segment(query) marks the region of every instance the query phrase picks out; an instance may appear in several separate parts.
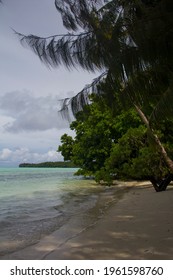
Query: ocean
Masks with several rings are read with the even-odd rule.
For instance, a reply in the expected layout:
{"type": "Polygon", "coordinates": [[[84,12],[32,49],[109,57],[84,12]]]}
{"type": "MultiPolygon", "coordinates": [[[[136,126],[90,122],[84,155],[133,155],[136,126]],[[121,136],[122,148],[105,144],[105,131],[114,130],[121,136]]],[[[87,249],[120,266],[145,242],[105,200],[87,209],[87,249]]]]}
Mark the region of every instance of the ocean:
{"type": "Polygon", "coordinates": [[[72,216],[89,213],[85,222],[88,223],[96,219],[103,213],[103,209],[108,203],[105,205],[98,204],[98,199],[101,193],[105,192],[105,187],[101,187],[91,180],[85,180],[82,178],[73,175],[76,169],[70,168],[0,168],[0,256],[21,249],[38,242],[43,237],[62,227],[66,222],[67,224],[72,216]],[[94,209],[94,215],[90,214],[92,209],[94,209]]]}

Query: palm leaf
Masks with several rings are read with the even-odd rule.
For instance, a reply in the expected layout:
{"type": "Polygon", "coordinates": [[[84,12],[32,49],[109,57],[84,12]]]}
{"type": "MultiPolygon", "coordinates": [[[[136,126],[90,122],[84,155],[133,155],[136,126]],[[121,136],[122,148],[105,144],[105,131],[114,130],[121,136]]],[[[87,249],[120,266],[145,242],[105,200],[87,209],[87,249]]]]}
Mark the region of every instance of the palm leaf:
{"type": "Polygon", "coordinates": [[[83,29],[87,29],[87,27],[91,26],[93,22],[92,19],[91,14],[96,13],[97,15],[102,13],[105,9],[110,10],[110,5],[113,5],[110,3],[115,3],[116,1],[93,0],[55,0],[55,5],[56,9],[60,12],[63,22],[64,26],[69,30],[77,31],[77,30],[81,28],[83,29]]]}
{"type": "Polygon", "coordinates": [[[60,100],[61,104],[61,108],[59,111],[62,117],[70,121],[71,121],[72,118],[76,116],[76,115],[79,111],[83,110],[83,108],[91,102],[89,96],[94,93],[97,94],[101,94],[103,93],[99,87],[98,87],[103,80],[105,79],[107,75],[107,70],[100,75],[100,76],[93,80],[94,81],[90,84],[85,86],[81,91],[71,98],[67,98],[60,100]],[[72,112],[72,116],[71,114],[72,112]]]}
{"type": "MultiPolygon", "coordinates": [[[[160,108],[166,92],[169,87],[169,76],[172,71],[173,59],[172,53],[173,45],[173,18],[171,12],[167,7],[172,7],[171,1],[167,0],[163,1],[159,0],[146,1],[118,0],[106,1],[89,0],[91,1],[81,0],[55,0],[55,5],[58,11],[61,13],[64,25],[68,30],[75,31],[81,31],[81,28],[86,31],[78,34],[72,33],[52,36],[45,38],[32,35],[26,36],[18,33],[22,43],[30,47],[47,66],[56,67],[63,64],[68,68],[79,66],[89,71],[93,71],[102,69],[106,69],[107,73],[106,82],[110,81],[114,92],[127,99],[127,103],[131,102],[142,107],[150,101],[155,109],[151,115],[151,119],[158,114],[160,108]]],[[[65,99],[62,107],[66,116],[67,108],[71,107],[74,115],[83,108],[84,104],[88,102],[88,95],[92,86],[87,87],[71,99],[65,99]]]]}
{"type": "Polygon", "coordinates": [[[61,35],[63,36],[57,35],[48,38],[44,38],[32,35],[26,36],[22,34],[16,32],[19,37],[21,42],[24,46],[28,46],[37,54],[41,61],[45,63],[47,66],[56,67],[63,64],[68,68],[80,66],[85,69],[89,71],[94,71],[103,67],[103,59],[99,58],[97,49],[96,44],[95,36],[92,32],[87,32],[81,33],[77,35],[71,34],[61,35]],[[94,58],[94,63],[92,62],[94,58]]]}

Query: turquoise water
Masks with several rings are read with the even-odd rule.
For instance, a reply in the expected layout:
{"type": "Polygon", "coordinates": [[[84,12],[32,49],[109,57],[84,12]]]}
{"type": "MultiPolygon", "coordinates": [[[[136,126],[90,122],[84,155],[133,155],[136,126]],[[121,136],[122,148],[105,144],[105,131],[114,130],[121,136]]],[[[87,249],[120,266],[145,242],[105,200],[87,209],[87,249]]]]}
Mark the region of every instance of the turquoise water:
{"type": "Polygon", "coordinates": [[[99,190],[91,181],[87,181],[73,175],[76,169],[60,168],[51,169],[49,168],[0,168],[0,255],[20,249],[37,242],[39,240],[44,236],[57,229],[66,223],[67,223],[71,216],[84,212],[93,207],[97,199],[99,190]]]}

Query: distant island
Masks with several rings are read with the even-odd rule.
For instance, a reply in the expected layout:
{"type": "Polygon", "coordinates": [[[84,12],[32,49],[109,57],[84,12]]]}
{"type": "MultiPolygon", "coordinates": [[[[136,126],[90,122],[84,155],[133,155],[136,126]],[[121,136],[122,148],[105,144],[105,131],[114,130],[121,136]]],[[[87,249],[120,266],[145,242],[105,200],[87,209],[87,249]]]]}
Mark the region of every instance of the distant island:
{"type": "Polygon", "coordinates": [[[33,163],[23,163],[19,164],[19,167],[24,167],[39,168],[39,167],[42,168],[74,168],[78,167],[71,162],[70,161],[66,162],[59,161],[57,162],[49,162],[33,163]]]}

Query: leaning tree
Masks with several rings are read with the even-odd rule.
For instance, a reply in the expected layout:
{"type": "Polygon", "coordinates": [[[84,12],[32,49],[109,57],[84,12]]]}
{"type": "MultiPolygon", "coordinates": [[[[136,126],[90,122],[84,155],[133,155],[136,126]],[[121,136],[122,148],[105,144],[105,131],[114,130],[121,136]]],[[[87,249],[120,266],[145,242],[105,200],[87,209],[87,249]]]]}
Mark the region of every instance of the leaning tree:
{"type": "Polygon", "coordinates": [[[160,191],[165,190],[173,175],[173,162],[166,151],[155,131],[159,124],[159,120],[165,118],[172,117],[173,113],[172,106],[173,97],[172,93],[173,87],[173,2],[169,0],[95,0],[55,0],[55,6],[62,16],[63,23],[69,33],[60,35],[56,35],[45,38],[32,35],[25,36],[25,35],[18,33],[22,44],[29,46],[39,57],[41,61],[50,66],[55,67],[64,64],[69,68],[78,66],[90,71],[102,70],[104,72],[88,87],[87,87],[71,99],[64,99],[62,108],[62,112],[67,113],[70,106],[74,115],[88,102],[88,95],[91,91],[99,94],[103,93],[98,84],[103,81],[113,88],[113,95],[117,94],[122,101],[124,106],[129,105],[134,107],[147,127],[150,135],[153,140],[170,171],[167,178],[158,181],[154,178],[151,179],[156,191],[160,191]]]}

